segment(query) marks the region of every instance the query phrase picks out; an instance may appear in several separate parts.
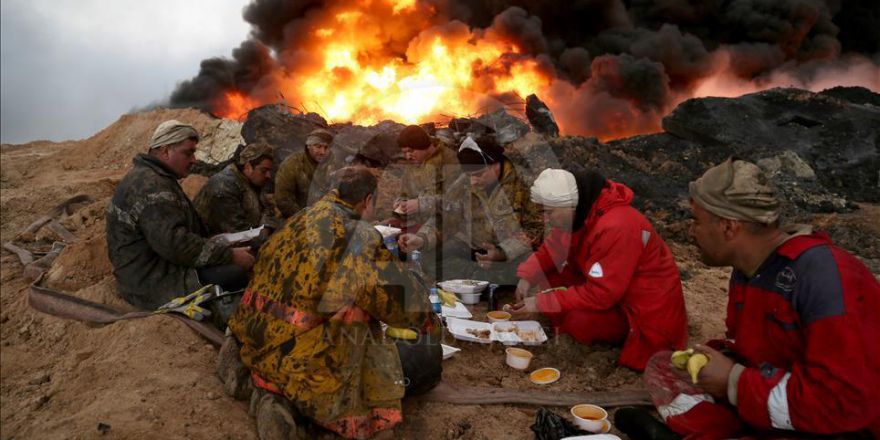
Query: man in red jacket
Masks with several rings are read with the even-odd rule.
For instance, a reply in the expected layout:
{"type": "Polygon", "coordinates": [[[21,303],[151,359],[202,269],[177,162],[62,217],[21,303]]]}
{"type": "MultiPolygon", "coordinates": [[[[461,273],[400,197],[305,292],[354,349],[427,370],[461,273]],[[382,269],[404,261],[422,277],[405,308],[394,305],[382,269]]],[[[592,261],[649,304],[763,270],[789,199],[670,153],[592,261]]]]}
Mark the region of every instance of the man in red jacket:
{"type": "Polygon", "coordinates": [[[711,266],[733,266],[727,312],[727,339],[694,348],[710,357],[707,365],[699,372],[697,385],[670,366],[670,353],[658,353],[649,361],[644,377],[661,417],[672,430],[689,438],[727,438],[776,430],[770,436],[798,433],[835,434],[862,431],[880,435],[880,283],[857,258],[833,245],[826,234],[812,232],[807,228],[792,230],[779,228],[779,201],[775,192],[756,165],[732,158],[711,169],[690,185],[691,207],[694,219],[690,230],[705,263],[711,266]]]}
{"type": "Polygon", "coordinates": [[[568,334],[585,345],[596,342],[623,343],[619,364],[640,371],[652,355],[659,351],[684,347],[687,336],[687,320],[679,274],[671,252],[646,218],[630,205],[634,193],[625,185],[608,180],[595,173],[574,173],[559,169],[547,169],[540,174],[531,188],[532,201],[543,207],[545,221],[553,228],[539,249],[518,267],[517,275],[521,280],[517,289],[517,302],[511,310],[517,315],[540,312],[549,318],[558,332],[568,334]],[[526,298],[531,286],[552,287],[557,289],[526,298]]]}

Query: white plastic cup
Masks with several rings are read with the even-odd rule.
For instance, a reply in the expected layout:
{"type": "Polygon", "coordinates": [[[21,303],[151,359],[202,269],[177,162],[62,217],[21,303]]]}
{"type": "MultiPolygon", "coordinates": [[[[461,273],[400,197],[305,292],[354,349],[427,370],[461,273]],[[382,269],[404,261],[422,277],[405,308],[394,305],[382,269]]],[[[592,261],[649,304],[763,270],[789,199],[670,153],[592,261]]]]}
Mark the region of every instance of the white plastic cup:
{"type": "Polygon", "coordinates": [[[506,363],[511,367],[518,370],[523,370],[527,369],[534,354],[526,350],[518,348],[506,348],[506,363]]]}
{"type": "Polygon", "coordinates": [[[570,412],[576,426],[583,430],[594,433],[608,432],[605,430],[608,423],[607,419],[608,415],[606,410],[598,406],[590,404],[579,404],[572,407],[570,412]]]}

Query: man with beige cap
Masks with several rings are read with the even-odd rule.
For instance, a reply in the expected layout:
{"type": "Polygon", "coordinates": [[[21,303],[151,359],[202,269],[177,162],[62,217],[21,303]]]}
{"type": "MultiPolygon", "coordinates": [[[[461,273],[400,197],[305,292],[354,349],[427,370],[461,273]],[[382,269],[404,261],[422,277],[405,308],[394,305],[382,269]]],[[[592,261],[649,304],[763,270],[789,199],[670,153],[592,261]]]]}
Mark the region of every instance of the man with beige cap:
{"type": "Polygon", "coordinates": [[[174,120],[169,120],[159,125],[150,140],[148,152],[137,155],[134,159],[134,166],[117,186],[108,208],[107,219],[107,238],[108,252],[121,296],[131,304],[144,309],[155,309],[172,299],[192,292],[206,284],[218,284],[230,290],[244,287],[247,282],[247,272],[255,260],[246,248],[231,248],[223,239],[210,239],[203,223],[178,181],[189,174],[190,167],[196,162],[194,156],[199,135],[193,126],[174,120]]]}
{"type": "Polygon", "coordinates": [[[856,257],[833,245],[828,235],[805,229],[780,228],[780,202],[776,191],[756,165],[733,157],[715,167],[690,184],[690,201],[693,219],[690,231],[704,262],[711,266],[732,266],[726,322],[726,338],[695,346],[695,351],[708,356],[708,363],[699,371],[696,382],[670,366],[670,352],[657,353],[648,363],[644,378],[656,407],[669,429],[688,438],[727,438],[782,431],[817,434],[837,434],[861,431],[865,435],[880,436],[880,342],[880,282],[856,257]]]}
{"type": "Polygon", "coordinates": [[[330,147],[334,136],[328,131],[324,129],[315,129],[307,136],[304,151],[288,156],[279,166],[275,182],[275,202],[283,217],[288,218],[315,202],[326,194],[330,188],[330,172],[329,167],[330,147]]]}

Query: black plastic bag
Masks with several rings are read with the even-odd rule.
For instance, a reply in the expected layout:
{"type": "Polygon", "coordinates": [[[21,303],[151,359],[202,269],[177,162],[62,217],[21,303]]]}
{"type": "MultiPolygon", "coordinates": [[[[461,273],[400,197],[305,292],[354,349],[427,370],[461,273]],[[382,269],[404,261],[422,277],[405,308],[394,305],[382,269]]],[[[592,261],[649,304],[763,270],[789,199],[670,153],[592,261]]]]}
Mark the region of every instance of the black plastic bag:
{"type": "Polygon", "coordinates": [[[535,434],[536,440],[558,440],[565,437],[591,434],[577,428],[567,420],[553,412],[542,407],[538,409],[535,422],[530,428],[535,434]]]}

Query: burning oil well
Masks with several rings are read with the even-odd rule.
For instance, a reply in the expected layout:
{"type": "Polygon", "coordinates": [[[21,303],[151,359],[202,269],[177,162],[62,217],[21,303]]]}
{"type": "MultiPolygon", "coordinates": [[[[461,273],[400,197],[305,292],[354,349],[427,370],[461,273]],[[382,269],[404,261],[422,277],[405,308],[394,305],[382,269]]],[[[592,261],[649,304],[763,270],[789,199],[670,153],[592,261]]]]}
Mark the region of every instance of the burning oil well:
{"type": "Polygon", "coordinates": [[[251,36],[232,52],[232,58],[205,59],[197,76],[180,84],[171,97],[172,106],[195,106],[227,118],[242,119],[250,109],[282,100],[306,113],[319,113],[330,123],[349,122],[368,126],[387,119],[405,123],[431,122],[487,113],[500,108],[523,110],[523,98],[534,93],[546,101],[563,134],[590,136],[605,140],[661,131],[663,116],[689,98],[708,96],[732,97],[780,86],[794,86],[816,92],[835,85],[864,87],[880,91],[880,13],[874,0],[833,1],[829,0],[744,0],[721,2],[622,0],[580,0],[562,3],[531,0],[467,1],[461,0],[253,0],[244,10],[244,19],[252,25],[251,36]]]}

